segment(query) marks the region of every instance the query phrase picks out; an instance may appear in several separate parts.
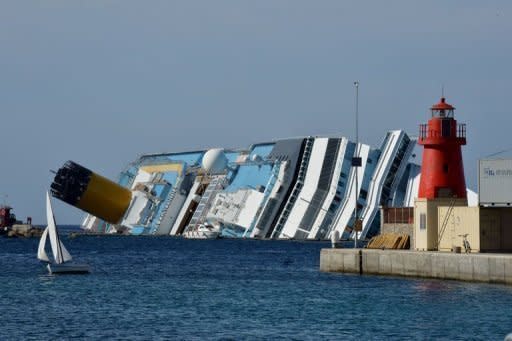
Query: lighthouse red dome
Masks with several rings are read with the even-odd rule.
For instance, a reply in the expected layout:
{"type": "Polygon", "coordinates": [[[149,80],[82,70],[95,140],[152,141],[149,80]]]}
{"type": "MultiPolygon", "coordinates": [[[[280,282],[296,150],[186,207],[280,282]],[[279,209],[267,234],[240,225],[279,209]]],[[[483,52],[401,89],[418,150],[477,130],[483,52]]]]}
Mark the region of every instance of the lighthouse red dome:
{"type": "Polygon", "coordinates": [[[444,97],[442,97],[438,103],[433,105],[431,108],[431,110],[453,110],[456,108],[451,105],[447,103],[444,97]]]}

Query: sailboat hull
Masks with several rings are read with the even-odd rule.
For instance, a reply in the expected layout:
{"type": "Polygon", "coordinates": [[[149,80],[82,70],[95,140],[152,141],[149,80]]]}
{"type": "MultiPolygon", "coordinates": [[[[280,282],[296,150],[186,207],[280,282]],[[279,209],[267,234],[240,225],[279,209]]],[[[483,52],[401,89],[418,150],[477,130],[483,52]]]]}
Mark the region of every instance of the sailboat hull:
{"type": "Polygon", "coordinates": [[[90,273],[90,268],[88,265],[84,264],[48,264],[47,267],[49,274],[53,275],[62,274],[86,274],[90,273]]]}

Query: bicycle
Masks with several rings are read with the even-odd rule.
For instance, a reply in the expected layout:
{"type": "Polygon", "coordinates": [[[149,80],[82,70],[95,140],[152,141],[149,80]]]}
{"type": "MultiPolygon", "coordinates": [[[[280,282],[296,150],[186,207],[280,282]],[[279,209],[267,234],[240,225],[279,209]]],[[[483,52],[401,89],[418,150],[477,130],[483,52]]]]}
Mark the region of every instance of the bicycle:
{"type": "Polygon", "coordinates": [[[462,234],[457,236],[464,238],[463,239],[462,243],[466,254],[471,252],[471,248],[468,239],[467,241],[467,236],[470,234],[462,234]]]}

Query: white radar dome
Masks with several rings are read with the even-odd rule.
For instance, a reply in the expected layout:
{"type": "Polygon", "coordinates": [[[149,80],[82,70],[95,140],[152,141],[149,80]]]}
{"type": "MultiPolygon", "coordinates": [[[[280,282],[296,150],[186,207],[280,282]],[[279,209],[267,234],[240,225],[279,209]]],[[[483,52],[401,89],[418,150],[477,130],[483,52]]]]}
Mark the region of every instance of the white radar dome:
{"type": "Polygon", "coordinates": [[[210,174],[221,173],[227,168],[228,161],[224,153],[224,149],[209,149],[204,155],[202,161],[202,166],[205,171],[210,174]]]}

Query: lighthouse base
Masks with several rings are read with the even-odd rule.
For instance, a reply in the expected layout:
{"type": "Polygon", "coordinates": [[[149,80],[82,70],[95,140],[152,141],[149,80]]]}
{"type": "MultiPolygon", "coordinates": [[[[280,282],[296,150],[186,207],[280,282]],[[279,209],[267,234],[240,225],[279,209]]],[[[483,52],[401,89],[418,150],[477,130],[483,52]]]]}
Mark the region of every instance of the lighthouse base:
{"type": "Polygon", "coordinates": [[[453,207],[467,206],[467,198],[441,198],[431,199],[419,198],[415,200],[414,217],[414,236],[413,247],[415,250],[430,251],[435,251],[439,250],[439,243],[445,231],[448,227],[448,221],[444,219],[440,221],[438,212],[441,207],[445,207],[448,209],[453,209],[453,207]]]}

